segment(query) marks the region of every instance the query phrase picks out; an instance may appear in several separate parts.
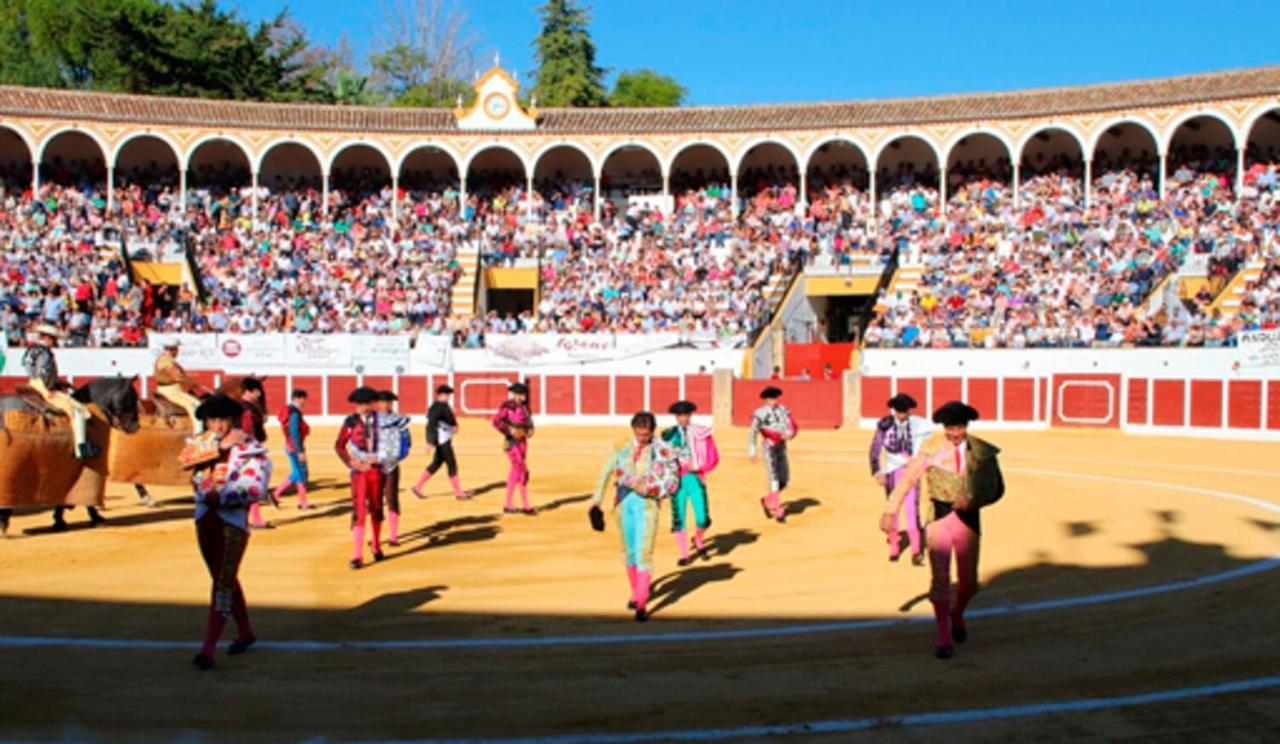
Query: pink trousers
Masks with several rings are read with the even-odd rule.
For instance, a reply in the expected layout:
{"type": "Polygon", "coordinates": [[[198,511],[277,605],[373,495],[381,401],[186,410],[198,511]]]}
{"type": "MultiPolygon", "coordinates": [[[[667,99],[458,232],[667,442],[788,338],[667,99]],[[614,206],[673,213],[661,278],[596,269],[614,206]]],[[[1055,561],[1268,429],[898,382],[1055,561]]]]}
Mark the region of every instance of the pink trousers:
{"type": "Polygon", "coordinates": [[[956,513],[952,513],[928,525],[926,531],[929,558],[932,571],[930,594],[937,626],[939,647],[952,644],[951,626],[963,626],[963,613],[969,602],[978,590],[979,535],[964,524],[956,513]],[[957,568],[957,580],[954,599],[952,593],[950,566],[953,553],[957,568]]]}

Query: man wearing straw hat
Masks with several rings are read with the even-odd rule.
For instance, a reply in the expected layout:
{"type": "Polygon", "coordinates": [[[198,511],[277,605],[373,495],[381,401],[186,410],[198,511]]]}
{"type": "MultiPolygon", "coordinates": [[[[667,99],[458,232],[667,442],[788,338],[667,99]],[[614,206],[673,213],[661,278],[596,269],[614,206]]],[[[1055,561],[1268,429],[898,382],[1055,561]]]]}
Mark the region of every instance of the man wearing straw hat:
{"type": "Polygon", "coordinates": [[[187,412],[192,422],[196,434],[204,432],[204,425],[194,414],[201,401],[195,396],[202,392],[208,392],[202,385],[188,375],[185,370],[177,361],[180,345],[176,338],[171,338],[164,343],[162,352],[154,364],[154,375],[157,384],[156,395],[178,406],[187,412]]]}
{"type": "Polygon", "coordinates": [[[33,329],[37,339],[24,354],[22,363],[29,376],[29,385],[39,393],[50,407],[65,414],[70,418],[75,446],[75,456],[81,459],[91,459],[100,454],[100,449],[87,440],[86,426],[90,415],[87,408],[65,392],[66,385],[58,380],[57,362],[52,348],[63,335],[57,328],[49,324],[39,324],[33,329]]]}

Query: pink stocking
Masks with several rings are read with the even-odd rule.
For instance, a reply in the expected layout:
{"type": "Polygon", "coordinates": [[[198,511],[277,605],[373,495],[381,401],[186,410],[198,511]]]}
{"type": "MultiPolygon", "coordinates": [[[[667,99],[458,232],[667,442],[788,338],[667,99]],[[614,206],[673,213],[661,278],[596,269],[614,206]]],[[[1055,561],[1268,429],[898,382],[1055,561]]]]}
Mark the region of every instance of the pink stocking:
{"type": "Polygon", "coordinates": [[[766,503],[775,518],[781,515],[781,508],[780,495],[778,491],[771,491],[766,498],[766,503]]]}
{"type": "Polygon", "coordinates": [[[304,483],[300,482],[296,484],[299,498],[299,506],[305,506],[308,504],[308,495],[306,487],[304,483]]]}
{"type": "Polygon", "coordinates": [[[363,523],[354,526],[352,530],[354,546],[353,560],[362,561],[363,555],[363,548],[365,529],[363,523]]]}
{"type": "Polygon", "coordinates": [[[250,505],[250,521],[253,526],[262,526],[264,523],[261,516],[259,503],[255,502],[250,505]]]}
{"type": "Polygon", "coordinates": [[[508,473],[506,489],[506,500],[504,510],[510,510],[514,509],[514,495],[517,481],[519,476],[514,463],[508,473]]]}
{"type": "Polygon", "coordinates": [[[933,605],[939,640],[938,645],[943,646],[952,644],[951,625],[963,627],[963,613],[968,603],[977,591],[978,535],[971,531],[954,512],[930,525],[927,530],[929,555],[932,573],[931,580],[930,599],[933,605]],[[957,597],[953,607],[951,592],[950,571],[951,555],[955,552],[958,577],[957,597]]]}
{"type": "Polygon", "coordinates": [[[678,544],[681,557],[682,560],[687,560],[689,556],[687,535],[683,529],[675,533],[678,544]]]}
{"type": "Polygon", "coordinates": [[[433,473],[429,470],[424,469],[414,487],[415,490],[420,492],[433,475],[433,473]]]}
{"type": "Polygon", "coordinates": [[[636,601],[637,609],[643,610],[646,606],[649,597],[651,581],[652,577],[650,572],[637,569],[636,592],[636,601]]]}
{"type": "Polygon", "coordinates": [[[454,491],[456,498],[463,499],[467,497],[465,492],[460,485],[459,476],[449,476],[450,483],[454,491]]]}
{"type": "Polygon", "coordinates": [[[281,482],[274,492],[274,496],[276,501],[280,499],[291,483],[292,482],[288,480],[286,480],[281,482]]]}
{"type": "Polygon", "coordinates": [[[704,549],[704,540],[705,530],[700,528],[695,530],[694,539],[694,543],[697,550],[700,551],[704,549]]]}
{"type": "MultiPolygon", "coordinates": [[[[388,516],[389,528],[389,540],[393,543],[398,542],[399,513],[393,512],[389,512],[388,516]]],[[[377,526],[375,526],[375,534],[377,531],[377,526]]]]}
{"type": "Polygon", "coordinates": [[[378,519],[372,519],[372,526],[373,537],[372,548],[376,554],[381,551],[381,537],[382,521],[378,519]]]}

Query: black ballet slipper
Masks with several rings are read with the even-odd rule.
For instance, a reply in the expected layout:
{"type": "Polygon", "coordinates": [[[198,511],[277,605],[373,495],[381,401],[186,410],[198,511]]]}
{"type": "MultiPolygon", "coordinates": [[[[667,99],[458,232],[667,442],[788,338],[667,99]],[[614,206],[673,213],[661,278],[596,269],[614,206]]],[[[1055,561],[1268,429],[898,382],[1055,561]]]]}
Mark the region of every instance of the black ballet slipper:
{"type": "Polygon", "coordinates": [[[388,540],[387,545],[394,547],[399,547],[401,543],[397,538],[393,540],[388,540]]]}
{"type": "Polygon", "coordinates": [[[411,492],[419,499],[423,499],[423,500],[427,498],[426,494],[421,491],[418,487],[415,486],[411,488],[411,492]]]}
{"type": "Polygon", "coordinates": [[[923,553],[917,553],[912,555],[912,559],[911,559],[913,566],[925,566],[925,557],[923,553]]]}
{"type": "Polygon", "coordinates": [[[677,560],[677,565],[680,567],[686,567],[690,565],[694,560],[690,557],[683,557],[677,560]]]}
{"type": "Polygon", "coordinates": [[[646,609],[641,608],[637,608],[635,612],[635,622],[647,622],[649,618],[649,614],[646,609]]]}
{"type": "Polygon", "coordinates": [[[243,640],[238,640],[234,641],[229,645],[228,652],[229,655],[240,655],[246,652],[252,646],[256,643],[256,636],[250,636],[243,640]]]}
{"type": "Polygon", "coordinates": [[[889,562],[894,563],[898,562],[900,559],[900,554],[890,554],[888,558],[889,562]]]}
{"type": "Polygon", "coordinates": [[[349,563],[350,568],[353,570],[358,570],[362,568],[363,564],[362,560],[358,559],[352,559],[349,563]]]}
{"type": "Polygon", "coordinates": [[[707,548],[705,546],[697,550],[697,556],[701,558],[704,562],[712,560],[710,554],[707,548]]]}
{"type": "Polygon", "coordinates": [[[69,527],[66,521],[62,519],[58,519],[53,522],[51,529],[54,532],[63,532],[68,531],[69,527]]]}
{"type": "Polygon", "coordinates": [[[786,524],[787,519],[785,512],[780,514],[775,517],[775,521],[780,524],[786,524]]]}
{"type": "Polygon", "coordinates": [[[376,562],[380,562],[384,560],[385,556],[381,550],[375,550],[373,553],[373,560],[376,562]]]}
{"type": "Polygon", "coordinates": [[[636,610],[636,603],[634,600],[630,600],[627,604],[627,608],[630,612],[636,610]]]}
{"type": "Polygon", "coordinates": [[[206,671],[212,669],[215,665],[212,657],[203,653],[198,653],[193,657],[192,662],[195,667],[202,671],[206,671]]]}
{"type": "Polygon", "coordinates": [[[946,660],[952,658],[954,651],[953,646],[949,645],[942,646],[935,647],[935,657],[940,660],[946,660]]]}
{"type": "Polygon", "coordinates": [[[517,514],[521,512],[513,507],[510,508],[504,507],[503,511],[505,515],[506,514],[517,514]]]}
{"type": "Polygon", "coordinates": [[[529,507],[521,510],[522,513],[527,516],[537,516],[537,509],[533,507],[529,507]]]}
{"type": "Polygon", "coordinates": [[[953,620],[951,631],[952,640],[957,644],[964,644],[967,640],[967,627],[962,623],[957,624],[953,620]]]}

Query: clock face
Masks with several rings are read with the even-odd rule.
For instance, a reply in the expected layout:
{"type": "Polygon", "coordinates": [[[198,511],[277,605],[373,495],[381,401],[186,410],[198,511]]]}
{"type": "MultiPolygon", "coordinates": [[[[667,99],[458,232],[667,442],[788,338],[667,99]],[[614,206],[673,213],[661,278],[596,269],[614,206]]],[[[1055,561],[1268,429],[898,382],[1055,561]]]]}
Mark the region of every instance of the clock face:
{"type": "Polygon", "coordinates": [[[485,111],[490,118],[497,119],[501,119],[508,113],[509,107],[509,102],[507,98],[500,94],[495,93],[489,95],[484,102],[484,107],[485,111]]]}

